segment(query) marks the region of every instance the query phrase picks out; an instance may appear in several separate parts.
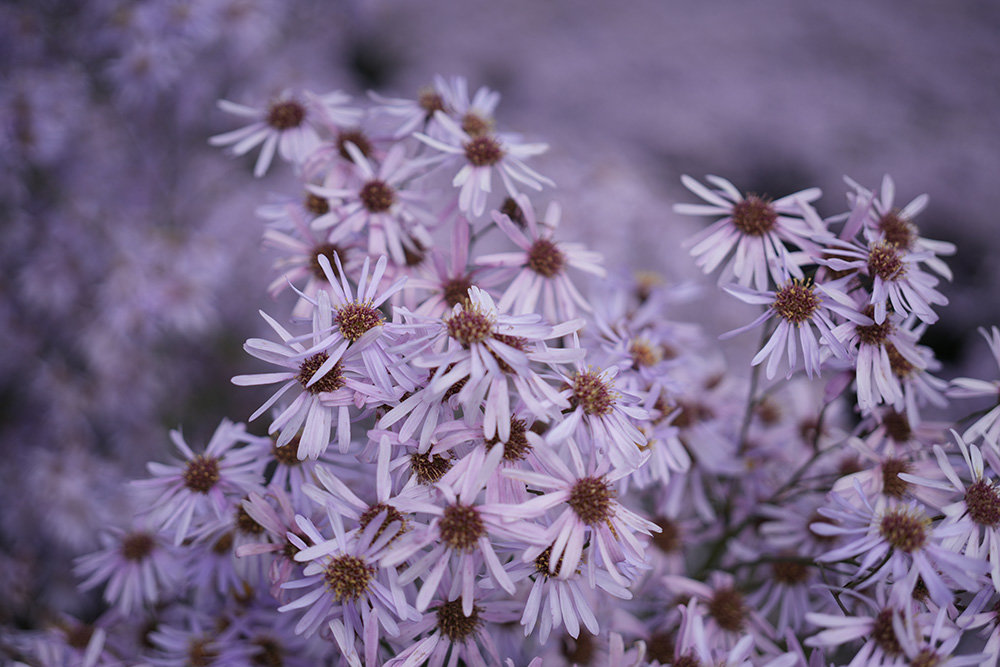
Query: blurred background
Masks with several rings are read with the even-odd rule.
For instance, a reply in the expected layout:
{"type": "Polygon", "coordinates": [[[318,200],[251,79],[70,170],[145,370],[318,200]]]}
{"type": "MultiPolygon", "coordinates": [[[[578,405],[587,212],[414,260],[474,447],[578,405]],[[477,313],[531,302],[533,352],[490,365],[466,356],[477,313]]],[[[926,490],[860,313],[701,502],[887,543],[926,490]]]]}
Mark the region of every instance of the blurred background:
{"type": "MultiPolygon", "coordinates": [[[[872,2],[633,0],[627,3],[570,0],[483,2],[248,0],[27,0],[0,4],[0,452],[0,626],[35,627],[62,610],[83,614],[94,599],[76,594],[70,559],[97,547],[97,530],[132,516],[123,480],[143,476],[145,461],[168,457],[167,429],[182,426],[190,442],[202,443],[222,416],[245,420],[260,396],[230,386],[229,377],[255,368],[240,346],[259,330],[258,308],[275,310],[265,293],[270,261],[258,246],[262,226],[253,209],[283,187],[280,173],[254,181],[251,158],[234,160],[206,145],[208,136],[239,126],[215,107],[219,97],[258,106],[286,87],[411,97],[436,74],[459,75],[500,92],[499,126],[552,146],[535,165],[556,181],[564,215],[562,234],[605,252],[609,267],[658,270],[670,280],[701,279],[679,242],[705,223],[673,215],[671,204],[694,199],[680,187],[680,174],[726,176],[741,189],[778,197],[814,185],[824,190],[819,210],[826,216],[845,210],[844,174],[873,189],[887,172],[896,179],[898,206],[926,191],[932,203],[916,221],[925,236],[956,243],[955,281],[941,289],[952,301],[924,338],[946,365],[940,376],[997,377],[976,327],[1000,322],[997,215],[1000,210],[1000,4],[988,0],[872,2]]],[[[701,316],[711,334],[719,333],[733,302],[711,292],[701,316]]]]}

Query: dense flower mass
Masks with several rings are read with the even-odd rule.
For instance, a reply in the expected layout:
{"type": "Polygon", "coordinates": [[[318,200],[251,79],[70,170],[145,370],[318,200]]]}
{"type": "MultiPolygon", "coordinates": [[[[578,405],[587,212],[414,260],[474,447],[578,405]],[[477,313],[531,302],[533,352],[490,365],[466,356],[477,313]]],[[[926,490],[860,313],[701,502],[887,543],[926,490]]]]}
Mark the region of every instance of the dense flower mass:
{"type": "MultiPolygon", "coordinates": [[[[74,564],[82,590],[100,589],[107,609],[89,625],[63,618],[43,638],[18,634],[7,647],[19,664],[521,665],[884,665],[995,664],[1000,656],[1000,413],[997,376],[942,380],[934,351],[920,340],[948,300],[939,289],[952,244],[924,239],[914,221],[927,198],[894,209],[895,185],[887,176],[875,192],[850,180],[844,213],[821,218],[816,187],[778,198],[745,192],[718,176],[680,179],[703,203],[678,203],[673,211],[713,219],[686,244],[698,268],[719,274],[720,292],[759,309],[751,321],[721,337],[762,330],[744,373],[727,367],[713,344],[719,333],[674,320],[672,307],[692,294],[682,286],[606,269],[600,254],[572,240],[548,180],[527,163],[548,149],[503,129],[499,93],[440,76],[413,100],[372,95],[368,104],[343,94],[288,90],[250,106],[223,100],[218,106],[249,123],[208,139],[239,157],[260,147],[252,173],[286,169],[290,193],[259,208],[264,245],[279,252],[269,292],[294,292],[291,303],[260,312],[272,333],[245,341],[245,372],[231,379],[258,408],[246,417],[253,427],[224,420],[202,449],[172,430],[179,461],[148,464],[149,477],[130,484],[136,502],[100,537],[101,547],[74,564]],[[964,425],[937,420],[953,398],[990,402],[964,425]]],[[[1000,364],[1000,332],[981,330],[1000,364]]]]}

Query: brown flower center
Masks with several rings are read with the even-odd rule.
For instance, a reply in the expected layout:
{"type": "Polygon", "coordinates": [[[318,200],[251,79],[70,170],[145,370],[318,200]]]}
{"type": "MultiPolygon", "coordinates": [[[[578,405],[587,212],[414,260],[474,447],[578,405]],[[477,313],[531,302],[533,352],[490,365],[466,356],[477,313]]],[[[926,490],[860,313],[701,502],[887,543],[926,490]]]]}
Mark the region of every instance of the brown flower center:
{"type": "Polygon", "coordinates": [[[328,354],[321,352],[308,358],[301,363],[297,379],[306,391],[312,394],[335,391],[344,385],[344,379],[342,374],[341,365],[339,361],[311,386],[306,386],[315,374],[327,360],[328,354]]]}
{"type": "Polygon", "coordinates": [[[614,497],[614,492],[602,478],[588,477],[577,480],[571,489],[567,502],[574,512],[583,523],[591,526],[605,522],[612,517],[611,502],[614,497]]]}
{"type": "Polygon", "coordinates": [[[968,487],[965,494],[965,500],[970,518],[975,522],[981,525],[991,527],[1000,525],[1000,498],[995,487],[983,479],[979,479],[968,487]]]}
{"type": "Polygon", "coordinates": [[[414,453],[410,455],[410,466],[412,471],[416,476],[419,483],[426,485],[433,484],[440,480],[444,475],[453,465],[451,460],[441,455],[436,456],[432,459],[430,454],[414,453]]]}
{"type": "Polygon", "coordinates": [[[357,341],[361,336],[374,327],[383,325],[384,320],[382,314],[378,309],[373,307],[368,303],[353,302],[345,305],[337,311],[335,320],[343,336],[352,342],[357,341]]]}
{"type": "Polygon", "coordinates": [[[197,493],[207,493],[219,480],[219,468],[217,459],[199,454],[189,461],[183,474],[184,483],[187,488],[197,493]]]}
{"type": "Polygon", "coordinates": [[[897,280],[905,274],[905,267],[901,259],[900,254],[894,245],[883,241],[876,243],[869,249],[868,266],[869,275],[880,278],[884,281],[892,281],[897,280]]]}
{"type": "Polygon", "coordinates": [[[347,555],[342,555],[331,559],[324,571],[324,580],[327,588],[331,591],[338,602],[356,600],[366,593],[370,583],[376,572],[376,568],[357,556],[347,555]]]}
{"type": "Polygon", "coordinates": [[[367,182],[363,185],[359,193],[359,197],[366,210],[372,213],[380,213],[389,210],[395,201],[395,193],[392,187],[380,180],[375,179],[367,182]]]}
{"type": "Polygon", "coordinates": [[[519,228],[524,229],[526,225],[526,220],[523,212],[518,204],[513,198],[508,196],[504,200],[500,208],[500,213],[507,216],[519,228]]]}
{"type": "Polygon", "coordinates": [[[782,318],[794,324],[800,325],[811,318],[819,308],[821,301],[815,292],[815,285],[808,281],[804,283],[795,279],[785,285],[776,292],[772,307],[775,312],[782,318]]]}
{"type": "Polygon", "coordinates": [[[395,522],[399,522],[399,527],[394,537],[388,542],[390,544],[407,530],[407,522],[404,516],[393,506],[382,503],[376,503],[364,511],[359,517],[359,527],[363,532],[367,527],[380,513],[385,512],[385,517],[372,539],[372,542],[376,541],[382,534],[387,526],[395,522]]]}
{"type": "Polygon", "coordinates": [[[294,128],[300,126],[305,118],[306,110],[299,102],[292,100],[273,103],[268,110],[266,122],[272,127],[278,130],[282,131],[294,128]]]}
{"type": "Polygon", "coordinates": [[[138,562],[143,560],[151,554],[155,546],[155,542],[153,536],[144,532],[134,532],[124,536],[121,543],[121,556],[127,560],[138,562]]]}
{"type": "Polygon", "coordinates": [[[465,155],[470,164],[476,167],[492,166],[498,163],[503,157],[504,153],[498,142],[494,139],[488,136],[478,136],[473,138],[464,145],[465,155]]]}
{"type": "Polygon", "coordinates": [[[907,416],[903,413],[892,411],[888,411],[882,415],[882,423],[889,437],[896,443],[903,443],[909,441],[912,437],[912,430],[907,416]]]}
{"type": "Polygon", "coordinates": [[[912,470],[910,463],[903,459],[897,458],[889,458],[882,463],[882,471],[883,493],[887,496],[898,499],[903,499],[911,484],[898,477],[899,473],[910,473],[912,470]]]}
{"type": "Polygon", "coordinates": [[[476,547],[479,539],[487,533],[485,527],[477,509],[470,505],[455,504],[447,506],[438,525],[440,537],[450,548],[462,551],[471,551],[476,547]]]}
{"type": "Polygon", "coordinates": [[[929,519],[921,514],[899,508],[895,508],[883,515],[880,521],[879,529],[882,536],[889,543],[892,548],[909,553],[921,549],[927,542],[930,523],[929,519]]]}
{"type": "Polygon", "coordinates": [[[468,289],[474,285],[469,275],[464,275],[444,282],[442,289],[443,299],[451,309],[456,305],[461,304],[464,306],[468,303],[468,289]]]}
{"type": "Polygon", "coordinates": [[[474,606],[470,615],[466,616],[463,611],[461,598],[443,603],[436,611],[437,629],[454,644],[465,641],[477,631],[481,624],[480,613],[482,608],[474,606]]]}
{"type": "MultiPolygon", "coordinates": [[[[503,461],[514,462],[524,459],[530,452],[532,448],[526,437],[527,427],[525,421],[511,416],[510,427],[510,433],[507,442],[503,443],[504,449],[503,461]]],[[[490,449],[500,442],[499,435],[495,435],[492,439],[486,442],[487,448],[490,449]]]]}
{"type": "Polygon", "coordinates": [[[492,129],[492,122],[488,119],[481,116],[473,112],[468,112],[462,117],[461,128],[471,137],[479,137],[488,134],[492,129]]]}
{"type": "Polygon", "coordinates": [[[896,656],[902,654],[902,648],[899,642],[892,623],[893,613],[893,609],[887,608],[879,612],[874,621],[872,631],[872,637],[877,645],[889,656],[896,656]]]}
{"type": "Polygon", "coordinates": [[[899,210],[892,210],[881,217],[878,223],[879,230],[883,233],[885,242],[905,251],[913,248],[918,236],[918,228],[913,222],[901,216],[899,210]]]}
{"type": "Polygon", "coordinates": [[[326,243],[315,246],[311,251],[311,256],[309,266],[315,278],[321,281],[326,281],[326,276],[318,260],[321,255],[326,257],[330,264],[334,276],[339,278],[335,256],[344,257],[345,253],[344,249],[334,244],[326,243]]]}
{"type": "Polygon", "coordinates": [[[721,629],[731,632],[739,632],[744,629],[748,614],[748,608],[741,593],[733,588],[725,587],[715,591],[707,605],[709,614],[715,619],[721,629]]]}
{"type": "Polygon", "coordinates": [[[570,402],[576,406],[581,406],[586,414],[600,416],[610,413],[615,405],[615,396],[609,384],[597,372],[587,371],[578,371],[573,377],[571,387],[574,394],[570,402]]]}
{"type": "Polygon", "coordinates": [[[494,325],[494,320],[476,308],[463,306],[460,310],[446,320],[448,334],[467,348],[470,344],[482,342],[491,336],[494,325]]]}
{"type": "Polygon", "coordinates": [[[330,208],[328,200],[311,192],[308,192],[303,205],[306,210],[316,216],[321,216],[329,212],[330,208]]]}
{"type": "Polygon", "coordinates": [[[530,247],[527,254],[527,267],[536,273],[546,278],[552,278],[558,275],[563,271],[565,264],[565,256],[555,243],[545,238],[539,238],[530,247]]]}
{"type": "Polygon", "coordinates": [[[374,150],[371,142],[367,136],[360,130],[347,130],[338,134],[337,143],[339,155],[346,160],[350,161],[353,159],[345,146],[349,143],[353,143],[358,149],[364,157],[368,158],[372,156],[374,150]]]}
{"type": "MultiPolygon", "coordinates": [[[[894,331],[894,326],[888,317],[880,324],[864,325],[857,325],[855,328],[861,343],[871,345],[882,345],[894,331]]],[[[863,313],[870,318],[874,318],[874,307],[870,305],[865,307],[863,313]]]]}
{"type": "Polygon", "coordinates": [[[654,533],[652,539],[654,545],[665,553],[674,553],[680,551],[683,544],[680,526],[674,521],[668,518],[662,516],[658,516],[653,520],[661,529],[659,533],[654,533]]]}
{"type": "Polygon", "coordinates": [[[762,236],[772,230],[776,223],[777,213],[769,201],[755,195],[749,195],[744,199],[734,205],[732,215],[733,224],[742,233],[751,236],[762,236]]]}

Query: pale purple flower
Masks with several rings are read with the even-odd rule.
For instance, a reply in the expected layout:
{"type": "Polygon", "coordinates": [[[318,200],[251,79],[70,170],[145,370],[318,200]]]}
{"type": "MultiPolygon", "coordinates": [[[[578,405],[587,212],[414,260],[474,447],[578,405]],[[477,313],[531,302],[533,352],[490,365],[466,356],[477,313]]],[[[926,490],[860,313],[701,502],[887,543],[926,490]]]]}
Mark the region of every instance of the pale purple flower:
{"type": "Polygon", "coordinates": [[[555,322],[575,317],[579,311],[587,312],[592,309],[570,279],[566,269],[571,267],[603,278],[605,274],[600,253],[586,250],[582,244],[553,241],[553,236],[561,216],[561,210],[556,202],[549,203],[544,219],[539,221],[529,198],[522,194],[513,197],[524,219],[524,230],[513,223],[510,217],[498,211],[494,211],[493,220],[518,247],[520,251],[479,256],[476,260],[476,264],[503,269],[503,274],[515,275],[497,304],[500,310],[520,314],[537,312],[539,308],[548,321],[555,322]]]}
{"type": "Polygon", "coordinates": [[[546,144],[529,144],[518,142],[514,136],[485,134],[474,136],[462,129],[442,111],[437,111],[434,118],[444,131],[444,141],[419,132],[414,134],[419,140],[448,156],[463,156],[465,163],[453,178],[452,185],[460,188],[459,207],[461,211],[478,217],[485,211],[487,198],[492,189],[492,174],[496,170],[510,196],[517,196],[517,182],[540,191],[545,185],[554,186],[553,182],[526,165],[522,159],[543,153],[548,149],[546,144]]]}
{"type": "Polygon", "coordinates": [[[174,542],[179,545],[190,533],[194,523],[208,518],[225,516],[236,507],[237,501],[249,493],[261,490],[262,478],[254,450],[240,446],[257,439],[247,433],[244,425],[223,420],[216,429],[203,453],[195,454],[177,429],[170,432],[170,439],[183,456],[182,461],[172,466],[150,461],[146,466],[153,478],[133,481],[133,485],[141,490],[148,498],[148,514],[152,522],[163,531],[175,525],[174,542]]]}
{"type": "MultiPolygon", "coordinates": [[[[948,396],[961,399],[986,397],[996,401],[997,405],[990,408],[971,425],[961,436],[966,440],[971,441],[981,436],[996,450],[1000,450],[1000,380],[989,381],[963,377],[953,379],[951,388],[947,392],[948,396]]],[[[1000,329],[993,325],[988,332],[985,328],[978,328],[979,332],[986,340],[997,366],[1000,367],[1000,329]]]]}
{"type": "Polygon", "coordinates": [[[709,203],[705,204],[675,204],[674,211],[687,215],[707,215],[720,219],[685,242],[699,267],[706,273],[712,272],[728,258],[719,280],[720,284],[729,283],[734,277],[741,286],[753,285],[759,291],[767,290],[769,274],[776,284],[784,283],[786,273],[797,279],[804,278],[799,263],[786,248],[787,243],[802,249],[814,248],[809,238],[826,230],[803,219],[803,211],[822,194],[815,187],[773,201],[754,195],[744,196],[727,180],[712,175],[705,177],[716,189],[708,188],[686,174],[681,179],[686,188],[709,203]]]}

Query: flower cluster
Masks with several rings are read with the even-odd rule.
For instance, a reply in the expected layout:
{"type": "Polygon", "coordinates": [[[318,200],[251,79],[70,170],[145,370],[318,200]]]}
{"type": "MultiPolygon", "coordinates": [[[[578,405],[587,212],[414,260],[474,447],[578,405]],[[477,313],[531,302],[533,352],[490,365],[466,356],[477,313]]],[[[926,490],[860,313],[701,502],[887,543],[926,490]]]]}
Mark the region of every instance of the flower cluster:
{"type": "MultiPolygon", "coordinates": [[[[817,188],[775,199],[741,192],[725,178],[681,179],[704,204],[678,204],[675,212],[713,218],[688,244],[697,266],[718,276],[724,292],[760,309],[754,320],[722,337],[763,329],[749,378],[731,370],[701,328],[675,319],[673,309],[691,290],[605,268],[599,253],[561,238],[562,211],[536,160],[547,148],[500,129],[498,93],[440,77],[413,99],[384,98],[361,104],[339,91],[287,90],[262,105],[220,102],[220,109],[248,123],[210,138],[239,158],[258,149],[253,174],[260,177],[277,164],[291,173],[294,192],[261,208],[264,245],[278,253],[270,292],[290,297],[261,315],[270,332],[245,342],[247,372],[231,378],[240,387],[276,386],[242,425],[224,419],[203,449],[172,431],[180,458],[171,464],[149,463],[149,476],[130,485],[138,510],[127,524],[105,533],[103,549],[78,559],[75,569],[85,590],[101,588],[108,609],[77,637],[73,623],[47,638],[49,662],[182,664],[509,665],[883,665],[994,664],[1000,652],[1000,408],[991,406],[963,431],[930,418],[956,398],[997,398],[998,380],[937,378],[940,363],[920,338],[947,300],[937,288],[953,245],[923,238],[915,222],[925,197],[897,210],[891,178],[873,192],[849,180],[845,212],[825,219],[816,211],[817,188]]],[[[983,333],[1000,365],[1000,330],[983,333]]]]}

